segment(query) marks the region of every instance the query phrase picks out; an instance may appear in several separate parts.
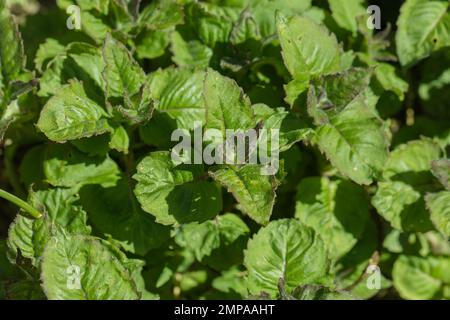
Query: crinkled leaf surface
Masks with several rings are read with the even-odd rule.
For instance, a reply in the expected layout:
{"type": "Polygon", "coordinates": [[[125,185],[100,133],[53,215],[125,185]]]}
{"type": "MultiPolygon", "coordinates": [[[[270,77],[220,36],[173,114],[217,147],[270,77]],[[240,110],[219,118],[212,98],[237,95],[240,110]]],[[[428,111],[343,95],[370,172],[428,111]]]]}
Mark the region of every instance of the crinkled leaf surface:
{"type": "Polygon", "coordinates": [[[329,122],[321,125],[317,128],[316,134],[319,147],[335,167],[343,174],[359,184],[369,184],[379,176],[387,158],[388,140],[384,131],[383,123],[371,109],[365,103],[361,97],[354,100],[340,113],[330,118],[329,122]]]}
{"type": "Polygon", "coordinates": [[[107,120],[107,114],[105,110],[95,102],[87,97],[80,82],[74,82],[61,88],[47,103],[42,110],[36,127],[45,134],[50,139],[57,142],[62,142],[101,134],[111,130],[107,120]]]}
{"type": "Polygon", "coordinates": [[[42,286],[48,298],[52,300],[100,300],[104,299],[113,300],[135,300],[140,299],[141,295],[132,276],[134,267],[129,259],[115,248],[100,239],[91,236],[81,235],[67,235],[61,234],[50,239],[43,254],[42,271],[42,286]]]}
{"type": "Polygon", "coordinates": [[[278,294],[278,284],[280,279],[284,280],[286,292],[289,292],[295,288],[303,284],[326,284],[328,281],[328,275],[330,263],[327,256],[327,249],[322,239],[315,233],[313,229],[303,225],[300,221],[293,219],[284,219],[274,221],[262,229],[249,241],[245,255],[244,263],[248,270],[248,289],[251,294],[259,294],[265,291],[270,297],[275,298],[278,294]]]}
{"type": "Polygon", "coordinates": [[[133,177],[137,182],[134,192],[143,210],[155,216],[157,222],[167,225],[178,223],[197,222],[202,222],[215,216],[222,208],[221,190],[213,183],[204,180],[205,174],[201,165],[176,165],[173,163],[169,152],[153,152],[142,160],[137,167],[137,172],[133,177]]]}
{"type": "Polygon", "coordinates": [[[280,15],[278,18],[277,27],[284,61],[287,68],[293,77],[314,76],[337,72],[340,68],[340,50],[336,38],[323,26],[319,25],[311,19],[297,16],[288,19],[280,15]]]}
{"type": "Polygon", "coordinates": [[[327,178],[311,177],[301,181],[298,187],[296,202],[296,217],[303,223],[313,228],[322,237],[330,251],[329,256],[333,259],[338,259],[350,250],[360,238],[369,217],[369,201],[362,188],[351,182],[344,180],[340,180],[334,181],[327,178]]]}
{"type": "Polygon", "coordinates": [[[238,208],[244,213],[260,224],[267,224],[271,216],[276,196],[275,191],[277,186],[277,182],[273,176],[261,174],[264,170],[263,166],[249,164],[239,167],[223,165],[210,171],[210,175],[219,183],[232,193],[235,198],[238,202],[238,208]]]}
{"type": "Polygon", "coordinates": [[[396,34],[396,39],[397,51],[401,64],[405,66],[413,64],[431,54],[432,52],[442,48],[450,46],[450,25],[449,2],[445,0],[407,0],[401,9],[400,15],[397,22],[398,31],[396,34]]]}
{"type": "Polygon", "coordinates": [[[243,255],[241,254],[245,248],[249,233],[249,229],[245,223],[235,214],[228,213],[223,215],[219,215],[214,219],[201,223],[192,223],[184,225],[181,230],[182,236],[182,241],[185,247],[194,252],[196,259],[205,262],[217,270],[225,270],[235,264],[242,262],[243,255]]]}

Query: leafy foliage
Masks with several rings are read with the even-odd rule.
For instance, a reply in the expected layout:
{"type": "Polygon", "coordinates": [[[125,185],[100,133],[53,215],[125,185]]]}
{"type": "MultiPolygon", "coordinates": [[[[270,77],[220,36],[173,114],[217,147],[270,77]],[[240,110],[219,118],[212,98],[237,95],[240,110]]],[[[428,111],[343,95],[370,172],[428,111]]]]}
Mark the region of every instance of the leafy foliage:
{"type": "Polygon", "coordinates": [[[381,6],[382,30],[373,30],[368,10],[371,0],[235,0],[231,1],[159,0],[63,0],[48,2],[0,0],[0,245],[0,299],[248,299],[328,300],[333,299],[450,299],[450,93],[450,3],[446,0],[376,1],[381,6]],[[244,143],[245,158],[238,161],[220,153],[227,145],[227,133],[232,131],[245,136],[252,129],[263,150],[244,143]],[[276,171],[267,171],[267,162],[248,163],[251,156],[261,160],[264,153],[276,159],[276,171]],[[178,154],[176,135],[194,137],[185,144],[192,151],[178,154]],[[215,162],[196,161],[213,145],[215,162]],[[79,6],[80,17],[68,14],[69,5],[79,6]],[[207,129],[220,137],[202,136],[207,129]],[[174,153],[187,162],[173,161],[174,153]],[[275,129],[279,135],[265,134],[275,129]]]}

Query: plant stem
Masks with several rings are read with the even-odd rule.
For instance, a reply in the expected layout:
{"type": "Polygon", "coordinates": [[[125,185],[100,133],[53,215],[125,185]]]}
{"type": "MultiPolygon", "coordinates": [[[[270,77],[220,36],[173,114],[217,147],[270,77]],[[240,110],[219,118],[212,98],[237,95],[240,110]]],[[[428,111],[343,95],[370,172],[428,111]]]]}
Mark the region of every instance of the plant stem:
{"type": "Polygon", "coordinates": [[[26,211],[30,214],[35,218],[37,219],[41,217],[42,215],[41,213],[29,204],[21,199],[7,192],[2,189],[0,189],[0,198],[3,198],[18,206],[22,209],[26,211]]]}

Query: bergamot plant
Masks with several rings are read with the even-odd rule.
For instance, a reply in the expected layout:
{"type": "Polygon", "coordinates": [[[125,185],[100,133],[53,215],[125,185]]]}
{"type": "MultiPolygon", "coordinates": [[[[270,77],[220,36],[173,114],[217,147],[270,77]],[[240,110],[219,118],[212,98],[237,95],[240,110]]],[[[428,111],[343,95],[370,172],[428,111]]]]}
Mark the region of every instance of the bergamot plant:
{"type": "Polygon", "coordinates": [[[143,0],[60,0],[56,1],[0,0],[0,287],[0,298],[10,299],[450,299],[450,79],[450,2],[446,0],[367,1],[363,0],[143,0]],[[251,143],[243,143],[244,156],[227,154],[227,132],[255,132],[256,144],[267,146],[262,152],[251,143]],[[267,162],[249,161],[263,152],[277,164],[270,169],[267,162]],[[209,150],[214,161],[205,161],[201,154],[209,150]],[[215,135],[201,136],[206,129],[215,135]]]}

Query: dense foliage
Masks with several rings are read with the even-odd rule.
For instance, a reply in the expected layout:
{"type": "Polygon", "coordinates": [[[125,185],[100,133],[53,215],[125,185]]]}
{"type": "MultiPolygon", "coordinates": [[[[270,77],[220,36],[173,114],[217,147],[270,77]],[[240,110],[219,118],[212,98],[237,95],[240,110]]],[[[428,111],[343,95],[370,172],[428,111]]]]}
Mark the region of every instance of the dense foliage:
{"type": "Polygon", "coordinates": [[[450,147],[450,2],[446,0],[409,0],[403,1],[327,0],[60,0],[56,1],[0,0],[0,198],[0,297],[7,299],[360,299],[450,299],[450,161],[447,157],[450,147]],[[261,175],[262,164],[178,164],[171,160],[172,132],[177,129],[193,130],[195,122],[216,130],[279,129],[280,169],[272,175],[261,175]],[[366,12],[371,3],[381,7],[382,29],[376,29],[376,11],[366,12]]]}

